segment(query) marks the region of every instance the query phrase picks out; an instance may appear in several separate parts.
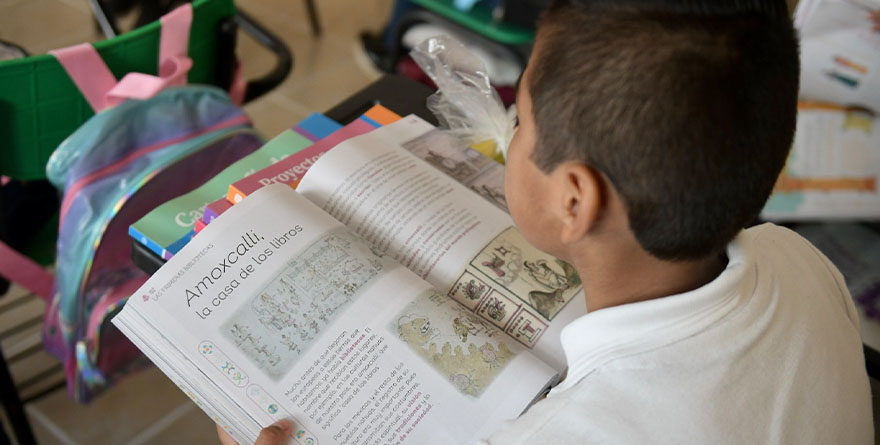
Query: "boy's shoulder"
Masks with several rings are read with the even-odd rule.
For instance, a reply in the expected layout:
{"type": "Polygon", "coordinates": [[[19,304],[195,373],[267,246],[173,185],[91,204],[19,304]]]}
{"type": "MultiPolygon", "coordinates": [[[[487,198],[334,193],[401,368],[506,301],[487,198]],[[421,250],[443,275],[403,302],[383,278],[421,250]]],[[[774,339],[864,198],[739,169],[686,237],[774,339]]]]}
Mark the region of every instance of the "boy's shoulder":
{"type": "Polygon", "coordinates": [[[814,286],[820,286],[822,292],[843,308],[852,322],[858,325],[858,315],[842,274],[826,256],[808,240],[793,230],[769,222],[744,230],[743,235],[748,236],[754,248],[756,269],[760,272],[771,273],[787,284],[790,280],[802,285],[806,278],[814,286]]]}
{"type": "Polygon", "coordinates": [[[792,230],[769,223],[742,231],[728,248],[729,266],[714,282],[688,293],[598,311],[574,322],[563,333],[577,339],[577,354],[569,354],[569,374],[565,382],[523,416],[493,437],[499,443],[573,443],[594,442],[629,443],[653,442],[661,437],[670,442],[800,442],[861,443],[873,436],[870,398],[855,308],[839,272],[813,245],[792,230]],[[814,421],[823,419],[824,431],[816,432],[814,421]]]}

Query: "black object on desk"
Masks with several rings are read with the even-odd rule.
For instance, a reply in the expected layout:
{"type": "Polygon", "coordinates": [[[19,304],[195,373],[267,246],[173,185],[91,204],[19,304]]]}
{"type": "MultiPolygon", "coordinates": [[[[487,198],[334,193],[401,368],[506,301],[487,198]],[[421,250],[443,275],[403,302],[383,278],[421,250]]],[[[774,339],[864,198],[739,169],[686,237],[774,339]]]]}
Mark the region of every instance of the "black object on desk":
{"type": "MultiPolygon", "coordinates": [[[[344,125],[353,121],[373,106],[379,104],[402,116],[414,114],[437,126],[437,119],[426,107],[426,98],[435,91],[429,87],[404,76],[398,75],[386,75],[351,96],[324,113],[329,118],[344,125]]],[[[161,257],[139,242],[131,238],[131,254],[133,263],[142,270],[151,275],[157,271],[165,262],[161,257]]]]}
{"type": "Polygon", "coordinates": [[[132,263],[140,269],[150,275],[154,274],[166,261],[154,252],[135,239],[131,237],[131,253],[132,263]]]}
{"type": "Polygon", "coordinates": [[[394,74],[388,74],[359,91],[324,113],[329,118],[343,125],[352,122],[374,105],[381,105],[402,116],[414,114],[436,126],[438,122],[436,118],[426,107],[426,99],[435,91],[429,87],[405,76],[394,74]]]}

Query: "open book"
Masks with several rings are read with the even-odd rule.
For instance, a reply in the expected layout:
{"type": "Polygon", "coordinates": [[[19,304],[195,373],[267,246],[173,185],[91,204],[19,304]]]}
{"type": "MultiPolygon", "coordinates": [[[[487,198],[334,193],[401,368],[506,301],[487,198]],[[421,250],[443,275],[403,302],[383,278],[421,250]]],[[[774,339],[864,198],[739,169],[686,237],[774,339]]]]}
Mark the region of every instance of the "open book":
{"type": "Polygon", "coordinates": [[[580,280],[570,266],[528,245],[504,210],[503,167],[458,144],[417,117],[411,116],[340,144],[317,160],[295,190],[281,183],[262,188],[220,215],[137,291],[113,322],[238,442],[253,443],[261,428],[283,417],[295,422],[293,442],[304,444],[359,443],[470,443],[500,428],[503,420],[516,417],[555,380],[566,364],[559,340],[559,329],[586,311],[580,280]]]}

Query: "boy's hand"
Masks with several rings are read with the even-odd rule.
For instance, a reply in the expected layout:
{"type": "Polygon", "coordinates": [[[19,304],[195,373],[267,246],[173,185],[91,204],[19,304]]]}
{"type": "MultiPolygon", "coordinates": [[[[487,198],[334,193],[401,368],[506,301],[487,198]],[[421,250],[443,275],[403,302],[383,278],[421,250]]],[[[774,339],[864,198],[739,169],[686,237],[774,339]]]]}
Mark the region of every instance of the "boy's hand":
{"type": "MultiPolygon", "coordinates": [[[[263,429],[260,433],[254,445],[283,445],[291,435],[291,425],[289,421],[281,420],[263,429]]],[[[240,445],[230,436],[217,424],[218,437],[222,445],[240,445]]]]}

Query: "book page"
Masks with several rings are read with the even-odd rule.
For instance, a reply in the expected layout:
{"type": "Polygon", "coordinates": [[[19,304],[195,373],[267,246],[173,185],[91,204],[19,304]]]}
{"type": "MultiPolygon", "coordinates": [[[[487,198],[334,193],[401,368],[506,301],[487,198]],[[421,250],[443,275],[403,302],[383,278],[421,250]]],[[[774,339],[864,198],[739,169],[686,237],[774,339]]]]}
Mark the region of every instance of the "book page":
{"type": "Polygon", "coordinates": [[[880,216],[880,190],[877,185],[880,178],[880,135],[877,131],[878,121],[874,116],[861,110],[841,108],[837,109],[812,107],[807,103],[799,109],[794,143],[785,167],[781,173],[772,194],[762,211],[762,218],[773,221],[813,220],[818,219],[875,219],[880,216]]]}
{"type": "Polygon", "coordinates": [[[430,285],[371,246],[287,186],[276,184],[262,188],[217,218],[137,292],[114,322],[153,358],[184,389],[197,393],[214,414],[241,439],[252,442],[262,427],[282,418],[294,419],[297,443],[342,443],[468,443],[490,434],[503,420],[516,417],[556,373],[498,329],[433,289],[430,285]]]}
{"type": "Polygon", "coordinates": [[[801,71],[800,78],[800,96],[805,99],[825,101],[849,105],[862,105],[878,111],[880,107],[880,50],[880,33],[873,30],[873,23],[869,17],[869,13],[880,9],[880,0],[818,0],[809,2],[802,1],[796,17],[800,34],[801,71]]]}
{"type": "Polygon", "coordinates": [[[559,331],[573,319],[586,313],[581,283],[573,268],[528,244],[505,211],[506,201],[503,192],[503,167],[489,168],[486,161],[462,153],[462,147],[454,148],[429,123],[410,115],[398,122],[345,142],[325,154],[304,177],[298,189],[306,197],[388,256],[406,267],[475,314],[502,330],[559,371],[565,368],[565,358],[559,340],[559,331]]]}

